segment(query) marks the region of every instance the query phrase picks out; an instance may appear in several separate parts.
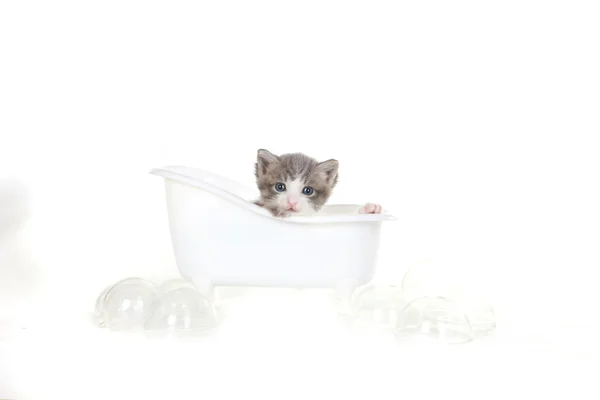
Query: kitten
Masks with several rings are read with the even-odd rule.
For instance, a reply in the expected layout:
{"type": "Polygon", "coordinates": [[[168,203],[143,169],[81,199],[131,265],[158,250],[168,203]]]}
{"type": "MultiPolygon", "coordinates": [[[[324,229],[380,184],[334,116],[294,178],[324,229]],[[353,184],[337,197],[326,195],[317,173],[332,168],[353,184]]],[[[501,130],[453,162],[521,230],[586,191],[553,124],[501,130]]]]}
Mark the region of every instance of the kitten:
{"type": "MultiPolygon", "coordinates": [[[[285,154],[278,156],[264,149],[259,149],[257,155],[257,160],[255,166],[256,183],[260,192],[260,197],[256,204],[267,209],[275,217],[286,217],[292,215],[310,215],[316,213],[325,205],[338,181],[338,161],[333,159],[321,162],[300,153],[285,154]]],[[[382,213],[382,208],[378,205],[369,203],[359,209],[358,213],[382,213]]]]}

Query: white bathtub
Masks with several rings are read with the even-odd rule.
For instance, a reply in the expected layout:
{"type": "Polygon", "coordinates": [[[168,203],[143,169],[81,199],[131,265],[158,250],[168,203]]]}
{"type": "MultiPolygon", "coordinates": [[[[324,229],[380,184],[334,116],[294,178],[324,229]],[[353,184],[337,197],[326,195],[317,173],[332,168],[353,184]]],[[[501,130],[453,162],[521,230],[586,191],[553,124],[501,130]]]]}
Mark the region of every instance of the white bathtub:
{"type": "Polygon", "coordinates": [[[257,198],[258,192],[231,180],[202,170],[180,167],[167,167],[152,170],[151,174],[164,177],[171,238],[178,270],[184,278],[191,280],[199,290],[212,297],[214,286],[259,286],[337,289],[342,297],[348,295],[358,286],[368,283],[374,275],[380,239],[381,222],[396,219],[390,214],[365,215],[356,213],[360,205],[328,205],[317,215],[309,217],[298,216],[281,219],[273,217],[264,209],[251,203],[257,198]]]}

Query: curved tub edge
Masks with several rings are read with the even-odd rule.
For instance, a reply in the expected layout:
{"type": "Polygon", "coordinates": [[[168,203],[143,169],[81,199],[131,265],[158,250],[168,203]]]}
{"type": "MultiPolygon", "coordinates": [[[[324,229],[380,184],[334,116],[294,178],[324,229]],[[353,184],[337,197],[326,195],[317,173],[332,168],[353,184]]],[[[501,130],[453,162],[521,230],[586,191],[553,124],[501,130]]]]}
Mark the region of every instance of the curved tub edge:
{"type": "MultiPolygon", "coordinates": [[[[226,200],[234,203],[250,211],[263,217],[273,219],[281,222],[310,224],[315,223],[364,222],[373,222],[396,221],[396,217],[388,213],[378,214],[334,215],[296,216],[284,218],[275,217],[263,208],[253,203],[249,200],[221,188],[211,183],[182,174],[172,169],[177,167],[165,167],[163,168],[154,168],[149,171],[149,174],[161,177],[165,179],[181,183],[196,188],[208,191],[226,200]]],[[[346,204],[342,206],[353,206],[360,207],[360,205],[346,204]]],[[[205,172],[216,177],[221,177],[206,171],[205,172]]]]}

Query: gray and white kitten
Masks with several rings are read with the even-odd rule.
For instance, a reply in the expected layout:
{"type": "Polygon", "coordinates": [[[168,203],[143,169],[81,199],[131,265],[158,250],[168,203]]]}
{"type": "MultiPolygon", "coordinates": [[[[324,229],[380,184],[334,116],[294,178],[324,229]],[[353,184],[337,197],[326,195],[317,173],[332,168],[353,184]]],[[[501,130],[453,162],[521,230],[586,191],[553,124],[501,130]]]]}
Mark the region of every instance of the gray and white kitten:
{"type": "MultiPolygon", "coordinates": [[[[257,153],[257,160],[255,166],[256,183],[260,192],[259,200],[254,203],[265,208],[275,217],[286,217],[292,215],[310,215],[316,213],[325,205],[338,181],[338,172],[339,162],[334,159],[319,162],[313,158],[300,153],[285,154],[278,156],[264,149],[260,149],[257,153]]],[[[382,208],[378,205],[369,203],[359,209],[358,213],[382,213],[382,208]]]]}

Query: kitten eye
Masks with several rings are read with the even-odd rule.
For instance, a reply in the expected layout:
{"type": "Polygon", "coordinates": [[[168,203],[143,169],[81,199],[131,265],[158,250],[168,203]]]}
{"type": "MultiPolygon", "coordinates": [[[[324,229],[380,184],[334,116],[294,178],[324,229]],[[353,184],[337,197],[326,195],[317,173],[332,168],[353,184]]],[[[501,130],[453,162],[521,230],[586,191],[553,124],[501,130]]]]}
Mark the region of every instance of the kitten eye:
{"type": "Polygon", "coordinates": [[[307,195],[308,196],[312,195],[314,193],[314,189],[312,187],[308,186],[305,186],[303,190],[303,194],[307,195]]]}
{"type": "Polygon", "coordinates": [[[275,190],[278,192],[284,192],[286,189],[286,187],[284,183],[277,183],[275,186],[275,190]]]}

